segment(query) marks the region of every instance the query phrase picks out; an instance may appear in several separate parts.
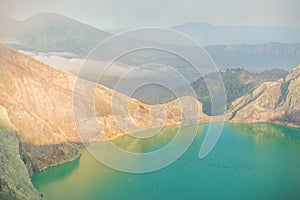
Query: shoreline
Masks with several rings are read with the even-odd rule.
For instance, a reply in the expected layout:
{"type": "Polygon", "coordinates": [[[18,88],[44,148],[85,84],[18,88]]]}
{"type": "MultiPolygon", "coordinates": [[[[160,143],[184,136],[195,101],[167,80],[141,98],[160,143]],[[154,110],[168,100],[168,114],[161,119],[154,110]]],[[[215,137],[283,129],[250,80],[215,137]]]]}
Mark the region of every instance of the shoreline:
{"type": "Polygon", "coordinates": [[[34,175],[46,170],[49,168],[53,167],[67,163],[72,162],[80,158],[82,155],[81,153],[78,153],[78,155],[76,155],[76,157],[68,159],[69,160],[58,162],[60,163],[50,165],[43,168],[39,171],[33,174],[31,174],[33,175],[30,177],[32,180],[32,176],[34,175]]]}
{"type": "Polygon", "coordinates": [[[290,128],[300,129],[300,125],[297,125],[293,123],[282,122],[276,121],[259,121],[257,120],[253,121],[255,120],[251,121],[244,121],[234,120],[230,120],[226,122],[233,123],[239,123],[252,124],[265,123],[269,123],[271,124],[284,126],[290,128]]]}
{"type": "MultiPolygon", "coordinates": [[[[206,125],[214,123],[219,123],[238,124],[261,124],[266,123],[274,125],[284,126],[284,127],[296,129],[300,131],[300,126],[290,123],[284,123],[268,121],[255,121],[251,122],[239,121],[235,121],[228,120],[224,121],[217,121],[205,122],[201,122],[196,124],[182,125],[183,126],[191,126],[202,125],[206,125]]],[[[57,166],[63,164],[75,161],[77,159],[81,159],[79,158],[83,155],[80,153],[80,149],[83,148],[87,148],[85,147],[91,144],[100,143],[104,141],[94,141],[87,144],[80,143],[82,144],[74,143],[74,144],[78,145],[78,155],[77,155],[73,158],[67,159],[69,160],[58,162],[60,163],[50,165],[45,167],[39,171],[33,174],[31,177],[35,174],[39,173],[51,167],[57,166]]],[[[132,135],[130,134],[124,134],[117,136],[117,137],[105,140],[106,141],[110,140],[112,141],[117,139],[123,136],[128,135],[132,135]]],[[[172,127],[176,128],[181,126],[179,125],[175,126],[167,126],[161,127],[162,129],[165,128],[172,127]]],[[[150,129],[146,129],[149,130],[153,130],[158,129],[160,128],[154,128],[150,129]]]]}
{"type": "MultiPolygon", "coordinates": [[[[240,124],[261,124],[265,123],[273,125],[281,126],[289,128],[296,129],[300,131],[300,126],[297,126],[292,124],[288,124],[276,122],[266,121],[245,122],[239,121],[231,121],[225,120],[227,121],[221,121],[201,122],[200,123],[187,125],[186,126],[204,125],[208,125],[213,123],[240,124]]],[[[78,145],[77,152],[78,150],[78,155],[65,161],[62,161],[56,164],[53,164],[45,167],[41,170],[33,174],[29,177],[32,184],[32,177],[37,174],[46,170],[52,167],[58,166],[67,163],[72,162],[76,160],[81,158],[82,154],[81,155],[80,149],[82,148],[86,149],[86,145],[94,144],[96,143],[100,143],[99,141],[97,142],[92,142],[88,144],[77,144],[79,143],[75,144],[78,145]]],[[[181,127],[179,126],[165,126],[160,128],[164,129],[162,128],[173,127],[181,127]]],[[[119,139],[118,138],[125,135],[122,135],[112,139],[111,140],[119,139]]],[[[38,189],[34,187],[36,190],[42,194],[38,189]]],[[[151,130],[155,129],[154,127],[153,129],[149,129],[151,130]]]]}

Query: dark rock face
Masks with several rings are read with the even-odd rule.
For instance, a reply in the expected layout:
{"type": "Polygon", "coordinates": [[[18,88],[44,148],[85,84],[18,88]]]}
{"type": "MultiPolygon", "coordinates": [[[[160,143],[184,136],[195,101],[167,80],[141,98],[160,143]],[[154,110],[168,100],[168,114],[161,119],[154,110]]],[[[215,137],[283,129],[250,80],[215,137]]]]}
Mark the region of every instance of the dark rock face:
{"type": "Polygon", "coordinates": [[[31,144],[25,143],[24,144],[20,138],[19,139],[19,152],[20,156],[26,167],[30,176],[50,166],[51,166],[71,161],[80,156],[77,145],[75,144],[68,143],[56,145],[54,145],[36,146],[31,144]]]}
{"type": "Polygon", "coordinates": [[[56,165],[71,161],[79,157],[80,155],[78,150],[78,146],[75,144],[67,143],[54,145],[36,146],[26,143],[22,143],[22,141],[20,147],[21,145],[20,153],[21,157],[27,168],[30,176],[50,166],[56,165]]]}
{"type": "Polygon", "coordinates": [[[32,144],[25,143],[22,138],[18,136],[14,130],[17,129],[11,122],[6,109],[0,106],[0,164],[0,199],[7,200],[19,200],[17,199],[28,200],[43,199],[43,195],[38,193],[38,191],[32,185],[30,178],[33,174],[49,166],[72,160],[79,156],[78,147],[74,144],[67,143],[56,145],[36,146],[32,144]]]}
{"type": "Polygon", "coordinates": [[[290,73],[283,79],[273,82],[266,82],[262,84],[256,89],[252,92],[234,101],[230,110],[229,111],[228,116],[232,121],[255,122],[271,122],[285,124],[291,126],[300,126],[300,66],[298,66],[290,73]]]}
{"type": "Polygon", "coordinates": [[[42,195],[38,193],[38,191],[34,188],[32,184],[27,170],[20,156],[19,151],[20,151],[19,146],[19,142],[15,133],[15,132],[3,127],[0,127],[0,139],[1,143],[0,148],[0,159],[1,163],[0,168],[0,199],[7,200],[15,200],[19,199],[28,200],[38,200],[43,199],[42,195]]]}
{"type": "Polygon", "coordinates": [[[19,152],[20,156],[28,171],[29,175],[30,176],[31,176],[35,173],[39,172],[39,170],[37,166],[36,166],[32,160],[32,159],[28,153],[27,152],[23,143],[19,141],[19,152]]]}

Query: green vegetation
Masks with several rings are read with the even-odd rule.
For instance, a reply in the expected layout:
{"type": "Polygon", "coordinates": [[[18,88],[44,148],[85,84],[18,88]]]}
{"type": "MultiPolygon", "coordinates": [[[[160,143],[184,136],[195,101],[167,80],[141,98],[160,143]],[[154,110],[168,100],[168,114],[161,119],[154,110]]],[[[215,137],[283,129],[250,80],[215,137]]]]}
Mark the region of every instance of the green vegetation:
{"type": "MultiPolygon", "coordinates": [[[[240,68],[235,69],[227,69],[226,71],[220,72],[221,77],[223,81],[226,92],[227,98],[227,109],[234,100],[250,92],[256,88],[260,83],[268,81],[274,81],[286,76],[288,73],[287,71],[279,69],[268,70],[261,72],[251,72],[240,68]]],[[[207,81],[214,80],[219,76],[217,72],[214,72],[207,75],[203,78],[201,78],[196,81],[192,83],[192,86],[195,91],[198,100],[203,103],[203,111],[208,114],[211,114],[211,103],[210,92],[216,92],[221,89],[221,85],[217,85],[209,92],[205,82],[207,81]]]]}

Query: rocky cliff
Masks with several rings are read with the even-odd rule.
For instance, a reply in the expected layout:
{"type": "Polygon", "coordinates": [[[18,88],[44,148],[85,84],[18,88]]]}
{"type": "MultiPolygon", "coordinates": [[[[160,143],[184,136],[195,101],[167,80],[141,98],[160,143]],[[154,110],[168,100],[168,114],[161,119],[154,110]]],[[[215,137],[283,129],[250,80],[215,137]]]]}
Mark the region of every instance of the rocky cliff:
{"type": "Polygon", "coordinates": [[[1,163],[0,168],[0,199],[6,200],[10,200],[21,199],[28,200],[35,199],[33,200],[43,199],[43,195],[39,194],[32,184],[29,177],[29,173],[24,163],[27,160],[29,161],[31,159],[25,159],[21,155],[23,150],[21,149],[19,140],[16,134],[13,130],[15,127],[10,121],[7,114],[6,109],[0,106],[0,159],[1,163]]]}
{"type": "Polygon", "coordinates": [[[229,119],[233,121],[254,122],[271,122],[289,125],[292,126],[300,126],[300,66],[296,67],[286,77],[274,82],[266,82],[262,84],[252,92],[234,101],[231,108],[228,113],[229,119]]]}
{"type": "Polygon", "coordinates": [[[37,192],[37,191],[33,186],[29,177],[28,172],[20,156],[19,151],[20,153],[19,143],[18,139],[14,131],[8,129],[8,128],[0,126],[0,139],[1,143],[0,148],[0,158],[1,162],[0,169],[0,199],[7,200],[14,200],[18,199],[29,200],[34,200],[43,199],[43,196],[37,192]]]}

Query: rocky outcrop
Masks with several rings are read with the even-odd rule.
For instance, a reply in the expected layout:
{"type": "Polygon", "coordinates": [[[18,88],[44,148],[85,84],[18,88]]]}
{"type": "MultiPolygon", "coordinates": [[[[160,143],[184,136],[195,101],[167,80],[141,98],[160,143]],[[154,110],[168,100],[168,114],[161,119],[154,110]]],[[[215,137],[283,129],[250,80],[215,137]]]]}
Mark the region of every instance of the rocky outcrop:
{"type": "Polygon", "coordinates": [[[0,139],[1,143],[0,148],[0,159],[1,163],[0,168],[0,199],[7,200],[14,200],[18,199],[27,200],[36,200],[43,199],[43,196],[34,188],[32,184],[27,170],[21,158],[19,153],[20,149],[19,148],[19,142],[17,137],[14,131],[13,131],[8,128],[6,128],[1,125],[0,128],[0,139]]]}
{"type": "Polygon", "coordinates": [[[252,92],[234,101],[230,110],[228,114],[229,119],[233,121],[252,122],[271,122],[289,125],[290,126],[300,126],[300,65],[297,67],[283,79],[273,82],[266,82],[262,84],[256,89],[252,92]]]}
{"type": "Polygon", "coordinates": [[[20,199],[29,200],[33,199],[35,200],[42,199],[42,195],[38,193],[36,189],[33,186],[29,177],[28,171],[19,153],[21,149],[19,145],[19,141],[16,134],[13,130],[15,127],[10,121],[7,114],[6,109],[0,106],[0,159],[1,164],[0,167],[0,199],[11,200],[20,199]]]}

